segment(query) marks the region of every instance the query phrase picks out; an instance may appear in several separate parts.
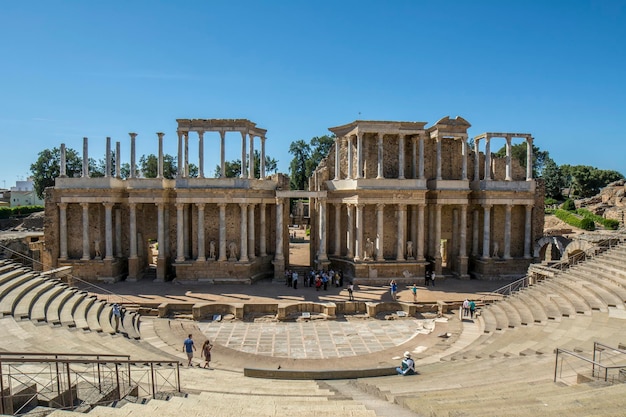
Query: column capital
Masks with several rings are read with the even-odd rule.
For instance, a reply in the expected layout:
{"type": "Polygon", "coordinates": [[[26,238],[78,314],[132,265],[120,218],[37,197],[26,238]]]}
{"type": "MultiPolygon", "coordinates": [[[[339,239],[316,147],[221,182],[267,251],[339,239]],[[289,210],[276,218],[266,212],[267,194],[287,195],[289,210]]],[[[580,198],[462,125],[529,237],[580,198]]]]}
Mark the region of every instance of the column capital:
{"type": "Polygon", "coordinates": [[[89,203],[84,202],[80,203],[81,207],[84,209],[89,207],[90,203],[89,203]]]}
{"type": "Polygon", "coordinates": [[[221,202],[217,203],[217,206],[220,208],[225,208],[227,205],[228,204],[224,202],[221,202]]]}
{"type": "Polygon", "coordinates": [[[206,203],[195,203],[195,204],[199,211],[200,210],[204,210],[205,208],[206,203]]]}
{"type": "Polygon", "coordinates": [[[175,203],[176,208],[179,209],[184,209],[185,205],[185,203],[175,203]]]}
{"type": "Polygon", "coordinates": [[[156,133],[159,139],[162,139],[164,137],[165,133],[161,132],[158,132],[156,133]]]}
{"type": "Polygon", "coordinates": [[[398,203],[397,206],[399,211],[406,211],[407,207],[407,204],[405,203],[398,203]]]}
{"type": "Polygon", "coordinates": [[[342,205],[342,203],[338,202],[340,203],[335,202],[334,204],[333,202],[333,206],[336,208],[340,208],[342,205]]]}
{"type": "Polygon", "coordinates": [[[493,206],[493,204],[482,204],[482,207],[485,209],[491,209],[493,206]]]}
{"type": "Polygon", "coordinates": [[[138,134],[134,132],[130,132],[129,135],[131,139],[135,139],[138,134]]]}
{"type": "Polygon", "coordinates": [[[108,209],[114,208],[112,207],[116,204],[115,203],[109,202],[104,202],[102,203],[105,208],[110,208],[108,209]]]}
{"type": "Polygon", "coordinates": [[[276,203],[276,204],[280,204],[280,205],[284,204],[283,198],[279,197],[275,197],[276,203]]]}
{"type": "Polygon", "coordinates": [[[199,137],[202,138],[203,138],[203,136],[205,132],[202,130],[200,130],[197,132],[199,137]]]}
{"type": "Polygon", "coordinates": [[[59,202],[61,203],[57,203],[60,208],[62,209],[66,209],[68,205],[68,203],[64,202],[59,202]]]}
{"type": "Polygon", "coordinates": [[[376,205],[376,209],[379,211],[384,209],[385,205],[385,203],[377,203],[376,205]]]}

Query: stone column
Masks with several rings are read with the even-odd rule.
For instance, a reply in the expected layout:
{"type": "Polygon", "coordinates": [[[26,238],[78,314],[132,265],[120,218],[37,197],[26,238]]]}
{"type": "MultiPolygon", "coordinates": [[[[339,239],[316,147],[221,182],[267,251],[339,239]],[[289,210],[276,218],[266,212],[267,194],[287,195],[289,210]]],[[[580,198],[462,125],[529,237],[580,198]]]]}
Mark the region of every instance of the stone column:
{"type": "Polygon", "coordinates": [[[247,203],[240,203],[240,220],[241,218],[240,227],[240,255],[239,262],[249,262],[247,244],[248,240],[247,235],[247,220],[246,222],[247,216],[247,203]]]}
{"type": "Polygon", "coordinates": [[[88,138],[84,136],[83,141],[83,150],[82,177],[84,178],[88,178],[89,176],[88,153],[88,138]]]}
{"type": "Polygon", "coordinates": [[[165,204],[163,203],[157,203],[158,227],[157,236],[159,248],[158,249],[158,260],[164,261],[166,257],[166,252],[165,247],[166,249],[165,228],[165,218],[164,214],[165,204]]]}
{"type": "MultiPolygon", "coordinates": [[[[138,254],[137,249],[137,230],[136,213],[136,209],[137,205],[134,203],[130,203],[129,206],[130,223],[129,232],[129,242],[130,246],[129,255],[129,259],[136,259],[138,254]]],[[[162,242],[159,242],[159,246],[162,245],[162,242]]],[[[149,253],[149,258],[151,255],[149,253]]]]}
{"type": "Polygon", "coordinates": [[[184,212],[185,204],[181,203],[176,203],[177,215],[177,251],[176,262],[185,262],[185,244],[184,233],[184,212]]]}
{"type": "Polygon", "coordinates": [[[442,206],[439,202],[435,206],[435,236],[434,241],[435,249],[434,253],[436,273],[441,275],[441,266],[442,262],[441,249],[441,220],[442,206]]]}
{"type": "Polygon", "coordinates": [[[226,248],[226,203],[218,203],[219,211],[219,254],[218,261],[227,261],[226,248]]]}
{"type": "Polygon", "coordinates": [[[249,204],[248,211],[248,256],[250,260],[254,260],[256,258],[255,251],[255,204],[249,204]]]}
{"type": "Polygon", "coordinates": [[[419,262],[424,260],[424,214],[425,204],[418,204],[418,210],[417,231],[418,229],[417,238],[417,251],[416,258],[419,262]]]}
{"type": "Polygon", "coordinates": [[[525,205],[525,227],[524,250],[524,258],[531,258],[531,240],[532,218],[532,213],[533,205],[525,205]]]}
{"type": "Polygon", "coordinates": [[[59,256],[61,260],[67,260],[68,256],[67,249],[67,203],[59,203],[59,240],[60,254],[59,256]]]}
{"type": "Polygon", "coordinates": [[[341,138],[336,136],[335,141],[335,171],[334,180],[339,180],[341,179],[340,174],[340,144],[341,138]]]}
{"type": "Polygon", "coordinates": [[[63,142],[60,146],[60,170],[59,177],[63,178],[67,177],[66,160],[66,147],[64,143],[63,142]]]}
{"type": "Polygon", "coordinates": [[[190,214],[191,205],[185,204],[183,211],[183,230],[184,250],[183,255],[185,259],[192,259],[189,235],[191,219],[190,220],[191,212],[190,214]]]}
{"type": "Polygon", "coordinates": [[[112,220],[112,209],[114,204],[109,202],[103,203],[105,210],[105,260],[113,260],[113,248],[112,233],[113,229],[112,220]]]}
{"type": "Polygon", "coordinates": [[[319,249],[318,260],[322,262],[328,261],[327,251],[326,246],[327,237],[326,228],[326,205],[327,207],[326,199],[320,197],[319,202],[319,249]]]}
{"type": "Polygon", "coordinates": [[[351,203],[346,205],[347,213],[347,230],[346,234],[347,236],[346,240],[347,252],[346,256],[351,259],[354,255],[353,247],[354,249],[354,219],[353,215],[354,211],[354,207],[351,203]]]}
{"type": "Polygon", "coordinates": [[[283,244],[283,202],[281,198],[276,198],[276,245],[275,260],[280,261],[284,261],[283,244]]]}
{"type": "Polygon", "coordinates": [[[418,167],[418,171],[419,179],[423,179],[425,178],[424,165],[424,138],[421,134],[418,139],[419,147],[419,154],[418,167]]]}
{"type": "Polygon", "coordinates": [[[177,162],[178,166],[177,173],[177,178],[182,178],[183,164],[183,146],[182,131],[178,131],[178,149],[177,162]]]}
{"type": "Polygon", "coordinates": [[[247,176],[247,167],[246,146],[246,139],[247,133],[245,132],[241,132],[242,139],[241,152],[241,172],[240,177],[242,178],[246,178],[247,176]]]}
{"type": "Polygon", "coordinates": [[[384,177],[384,165],[383,140],[384,134],[379,132],[378,134],[377,149],[377,179],[383,179],[384,177]]]}
{"type": "Polygon", "coordinates": [[[350,135],[346,137],[347,147],[347,164],[348,162],[347,174],[346,178],[348,179],[352,179],[353,177],[353,154],[352,139],[352,135],[351,137],[350,135]]]}
{"type": "Polygon", "coordinates": [[[111,173],[111,138],[106,136],[105,162],[105,168],[104,177],[106,178],[110,177],[111,173]]]}
{"type": "Polygon", "coordinates": [[[462,180],[466,180],[468,179],[467,170],[468,159],[467,138],[465,137],[461,137],[462,159],[462,180]]]}
{"type": "Polygon", "coordinates": [[[188,131],[184,132],[183,131],[184,145],[184,166],[183,177],[188,179],[189,175],[189,132],[188,131]]]}
{"type": "Polygon", "coordinates": [[[438,180],[442,180],[442,142],[443,138],[436,137],[436,179],[438,180]]]}
{"type": "Polygon", "coordinates": [[[505,181],[510,181],[512,180],[511,173],[511,142],[512,138],[510,136],[506,136],[506,143],[505,147],[506,151],[506,158],[505,163],[506,161],[505,172],[505,181]]]}
{"type": "Polygon", "coordinates": [[[479,143],[479,139],[475,139],[474,146],[475,157],[474,172],[474,180],[479,182],[480,178],[480,174],[479,172],[480,164],[479,143]]]}
{"type": "Polygon", "coordinates": [[[116,144],[116,154],[115,152],[116,157],[115,164],[116,178],[121,178],[121,154],[120,149],[121,151],[121,145],[119,141],[117,141],[116,144]]]}
{"type": "Polygon", "coordinates": [[[471,252],[472,256],[476,256],[478,255],[479,233],[479,211],[480,210],[477,209],[473,210],[473,221],[472,226],[473,224],[472,237],[472,248],[471,252]]]}
{"type": "Polygon", "coordinates": [[[260,179],[265,179],[266,175],[266,169],[265,162],[266,164],[265,157],[265,142],[266,138],[262,135],[260,138],[261,145],[260,166],[260,179]]]}
{"type": "Polygon", "coordinates": [[[122,227],[121,210],[119,207],[115,209],[115,256],[118,258],[122,258],[122,227]]]}
{"type": "Polygon", "coordinates": [[[81,260],[90,260],[90,252],[89,229],[89,203],[81,203],[82,211],[82,252],[83,252],[81,260]]]}
{"type": "Polygon", "coordinates": [[[510,251],[511,247],[511,213],[512,207],[510,203],[505,206],[505,213],[504,236],[504,248],[503,259],[510,259],[511,257],[510,251]]]}
{"type": "Polygon", "coordinates": [[[158,171],[157,178],[161,179],[164,178],[164,162],[163,143],[163,139],[164,133],[160,132],[157,132],[158,140],[158,171]]]}
{"type": "Polygon", "coordinates": [[[491,162],[490,141],[490,137],[488,136],[486,137],[485,148],[485,172],[484,179],[488,181],[492,180],[491,173],[491,162]]]}
{"type": "Polygon", "coordinates": [[[411,176],[412,180],[417,178],[417,140],[415,136],[411,136],[412,148],[412,157],[411,172],[411,176]]]}
{"type": "Polygon", "coordinates": [[[456,257],[458,256],[459,230],[459,210],[453,206],[452,211],[452,232],[450,242],[449,240],[447,248],[448,254],[447,258],[448,260],[448,267],[452,266],[452,270],[457,270],[458,265],[454,265],[457,261],[456,257]]]}
{"type": "Polygon", "coordinates": [[[249,135],[249,167],[248,178],[250,179],[254,179],[255,177],[255,171],[254,150],[254,135],[250,134],[249,135]]]}
{"type": "Polygon", "coordinates": [[[198,131],[199,141],[199,178],[204,178],[204,131],[199,130],[201,131],[198,131]]]}
{"type": "Polygon", "coordinates": [[[379,202],[376,206],[377,222],[376,250],[375,260],[379,262],[384,261],[384,204],[379,202]]]}
{"type": "Polygon", "coordinates": [[[468,261],[466,245],[467,245],[467,205],[463,203],[460,207],[460,222],[459,245],[459,274],[461,278],[469,278],[468,273],[468,261]]]}
{"type": "MultiPolygon", "coordinates": [[[[411,205],[410,222],[411,226],[410,231],[410,239],[413,243],[414,247],[417,243],[417,206],[415,205],[411,205]]],[[[411,255],[415,257],[415,254],[411,255]]]]}
{"type": "Polygon", "coordinates": [[[363,208],[364,204],[356,204],[356,232],[355,249],[355,253],[354,260],[359,261],[363,259],[363,208]]]}
{"type": "Polygon", "coordinates": [[[527,161],[526,180],[529,181],[533,179],[533,138],[528,136],[527,141],[527,161]]]}
{"type": "Polygon", "coordinates": [[[205,213],[205,203],[196,203],[197,210],[198,214],[197,225],[197,244],[198,252],[197,261],[203,262],[206,261],[205,236],[205,221],[204,217],[205,213]]]}
{"type": "Polygon", "coordinates": [[[399,138],[399,151],[398,160],[399,168],[398,179],[405,179],[404,170],[405,172],[405,135],[400,133],[399,138]]]}
{"type": "Polygon", "coordinates": [[[340,257],[341,253],[341,203],[334,203],[335,219],[335,235],[334,252],[334,256],[340,257]]]}
{"type": "Polygon", "coordinates": [[[484,204],[483,207],[484,212],[483,219],[483,258],[486,259],[490,258],[490,219],[491,209],[492,205],[484,204]]]}
{"type": "Polygon", "coordinates": [[[405,249],[405,242],[406,216],[406,204],[398,204],[397,209],[397,240],[396,261],[404,261],[405,259],[404,253],[405,249]]]}
{"type": "Polygon", "coordinates": [[[263,257],[267,256],[266,241],[267,241],[266,234],[267,227],[266,222],[266,203],[261,203],[260,206],[260,256],[263,257]]]}
{"type": "Polygon", "coordinates": [[[225,178],[225,134],[226,132],[222,130],[219,131],[220,137],[220,178],[225,178]]]}
{"type": "Polygon", "coordinates": [[[130,159],[130,178],[135,178],[136,176],[136,162],[135,158],[136,154],[135,149],[135,143],[137,134],[132,132],[129,135],[131,139],[130,154],[131,152],[130,159]]]}
{"type": "Polygon", "coordinates": [[[363,133],[358,131],[357,136],[357,169],[356,178],[358,179],[363,178],[363,133]]]}

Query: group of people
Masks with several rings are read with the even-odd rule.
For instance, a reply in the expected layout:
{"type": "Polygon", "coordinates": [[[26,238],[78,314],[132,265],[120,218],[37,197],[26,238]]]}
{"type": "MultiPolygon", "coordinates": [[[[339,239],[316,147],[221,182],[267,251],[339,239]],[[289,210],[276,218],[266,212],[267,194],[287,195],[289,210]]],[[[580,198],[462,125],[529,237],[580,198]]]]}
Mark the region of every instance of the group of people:
{"type": "Polygon", "coordinates": [[[462,315],[463,317],[467,317],[469,316],[472,320],[474,317],[475,312],[476,308],[476,305],[474,301],[470,301],[467,299],[465,299],[462,305],[462,309],[463,311],[462,315]]]}
{"type": "Polygon", "coordinates": [[[425,274],[425,285],[428,286],[432,284],[433,288],[435,286],[435,282],[436,274],[433,270],[427,270],[425,274]]]}
{"type": "Polygon", "coordinates": [[[302,279],[303,287],[315,287],[318,291],[322,289],[327,291],[329,285],[333,285],[338,288],[344,287],[344,278],[343,271],[325,270],[317,270],[311,269],[308,274],[305,274],[301,277],[298,272],[287,269],[285,272],[285,285],[297,289],[298,282],[302,279]]]}
{"type": "MultiPolygon", "coordinates": [[[[189,334],[187,339],[184,340],[183,345],[183,352],[187,353],[188,361],[188,366],[191,367],[192,365],[192,361],[196,348],[191,334],[189,334]]],[[[201,357],[204,357],[205,361],[204,368],[208,368],[211,360],[211,351],[213,346],[208,339],[203,343],[201,350],[201,357]]]]}

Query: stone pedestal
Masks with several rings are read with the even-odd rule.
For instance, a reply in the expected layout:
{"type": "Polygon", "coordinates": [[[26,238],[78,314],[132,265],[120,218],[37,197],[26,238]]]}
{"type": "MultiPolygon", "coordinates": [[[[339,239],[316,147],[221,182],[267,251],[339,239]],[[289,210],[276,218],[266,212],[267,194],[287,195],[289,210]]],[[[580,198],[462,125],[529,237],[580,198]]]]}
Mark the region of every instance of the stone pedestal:
{"type": "Polygon", "coordinates": [[[128,260],[128,275],[126,280],[129,282],[137,282],[140,278],[140,265],[139,258],[132,258],[128,260]]]}
{"type": "Polygon", "coordinates": [[[167,263],[165,259],[158,259],[157,262],[156,273],[156,277],[155,281],[158,282],[163,282],[166,280],[167,272],[167,263]]]}

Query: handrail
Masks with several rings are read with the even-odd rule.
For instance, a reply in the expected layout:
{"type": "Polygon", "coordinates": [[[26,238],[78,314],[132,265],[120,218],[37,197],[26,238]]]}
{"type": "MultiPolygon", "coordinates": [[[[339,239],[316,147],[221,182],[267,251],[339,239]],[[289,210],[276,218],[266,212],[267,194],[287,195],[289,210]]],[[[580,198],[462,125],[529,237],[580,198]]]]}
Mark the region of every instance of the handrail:
{"type": "Polygon", "coordinates": [[[100,358],[98,357],[116,358],[114,357],[130,359],[130,355],[106,354],[95,354],[87,353],[83,354],[79,353],[66,353],[48,352],[44,353],[22,352],[0,352],[0,362],[3,357],[10,356],[22,357],[31,356],[45,357],[49,356],[53,356],[58,357],[58,356],[69,357],[77,357],[86,358],[93,357],[100,358]]]}
{"type": "MultiPolygon", "coordinates": [[[[595,371],[596,367],[604,369],[604,381],[607,382],[609,381],[608,376],[608,371],[614,369],[624,369],[625,365],[604,365],[600,362],[593,359],[587,358],[575,352],[560,348],[556,348],[555,353],[555,359],[554,382],[558,381],[557,380],[558,370],[558,364],[559,354],[566,354],[581,360],[588,363],[592,365],[592,372],[595,377],[595,371]]],[[[595,342],[594,344],[594,350],[595,348],[595,342]]],[[[594,356],[595,358],[595,351],[594,356]]]]}

